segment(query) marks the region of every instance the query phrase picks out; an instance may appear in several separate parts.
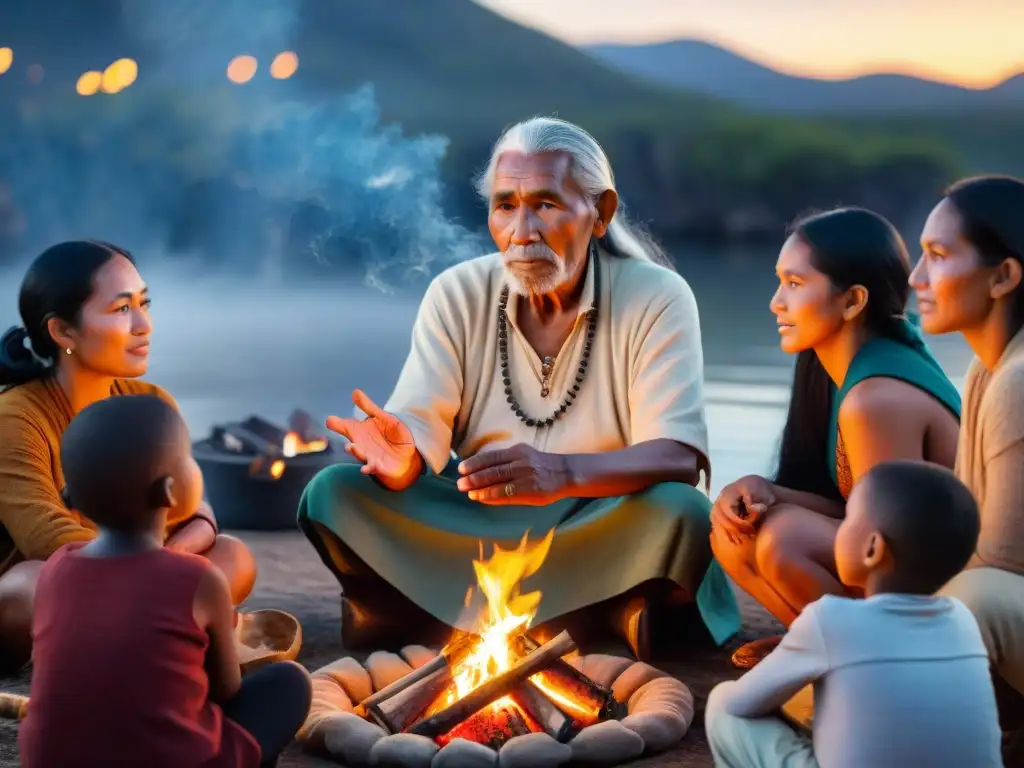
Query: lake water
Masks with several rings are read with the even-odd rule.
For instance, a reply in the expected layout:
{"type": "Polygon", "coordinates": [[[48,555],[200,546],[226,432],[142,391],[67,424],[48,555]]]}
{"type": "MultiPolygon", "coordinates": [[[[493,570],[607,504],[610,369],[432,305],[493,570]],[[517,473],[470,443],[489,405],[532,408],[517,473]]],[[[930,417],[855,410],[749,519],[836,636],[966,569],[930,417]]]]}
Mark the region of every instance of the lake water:
{"type": "MultiPolygon", "coordinates": [[[[254,412],[282,422],[298,406],[319,417],[351,413],[351,389],[361,387],[380,403],[386,399],[408,351],[419,295],[388,295],[360,286],[336,285],[286,289],[255,282],[211,278],[149,268],[144,270],[154,296],[153,316],[156,326],[149,379],[169,389],[179,401],[194,435],[204,436],[215,422],[240,419],[254,412]]],[[[707,406],[713,468],[713,492],[742,474],[768,471],[784,419],[792,361],[778,349],[776,328],[767,306],[775,287],[774,253],[738,250],[700,251],[677,247],[674,252],[699,301],[705,354],[707,406]]],[[[956,384],[961,382],[971,356],[959,337],[932,338],[934,351],[956,384]]],[[[5,327],[14,322],[19,274],[3,276],[0,315],[5,327]]]]}

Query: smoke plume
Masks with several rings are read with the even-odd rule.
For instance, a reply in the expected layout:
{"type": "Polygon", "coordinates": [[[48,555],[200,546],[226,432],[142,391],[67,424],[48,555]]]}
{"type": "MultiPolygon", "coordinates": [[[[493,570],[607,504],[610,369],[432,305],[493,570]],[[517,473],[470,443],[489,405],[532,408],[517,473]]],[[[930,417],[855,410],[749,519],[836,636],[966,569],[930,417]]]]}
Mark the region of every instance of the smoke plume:
{"type": "Polygon", "coordinates": [[[198,266],[206,273],[258,274],[270,279],[323,279],[328,276],[356,277],[382,289],[425,277],[450,264],[486,251],[482,238],[445,217],[439,168],[448,144],[443,136],[405,136],[398,125],[382,125],[371,83],[348,95],[310,96],[291,80],[273,80],[266,70],[274,54],[295,47],[300,21],[300,0],[123,0],[123,25],[151,54],[136,83],[119,94],[80,97],[72,92],[55,94],[0,128],[0,177],[7,179],[13,206],[24,225],[15,240],[0,241],[0,258],[29,255],[59,239],[88,236],[117,242],[140,256],[198,266]],[[254,79],[240,86],[227,82],[226,64],[237,54],[255,55],[261,65],[254,79]]]}

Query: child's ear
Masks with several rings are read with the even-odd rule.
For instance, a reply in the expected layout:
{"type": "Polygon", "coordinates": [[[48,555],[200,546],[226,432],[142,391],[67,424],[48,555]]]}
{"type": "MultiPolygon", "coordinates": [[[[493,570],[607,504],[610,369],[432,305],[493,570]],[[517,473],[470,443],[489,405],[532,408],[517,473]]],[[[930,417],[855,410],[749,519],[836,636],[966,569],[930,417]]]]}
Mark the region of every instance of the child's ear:
{"type": "Polygon", "coordinates": [[[879,532],[875,531],[870,534],[868,538],[864,556],[864,565],[871,569],[877,568],[887,556],[887,546],[884,538],[879,532]]]}
{"type": "Polygon", "coordinates": [[[161,509],[174,507],[176,503],[173,478],[169,475],[159,479],[154,483],[153,490],[153,497],[151,501],[154,508],[161,509]]]}

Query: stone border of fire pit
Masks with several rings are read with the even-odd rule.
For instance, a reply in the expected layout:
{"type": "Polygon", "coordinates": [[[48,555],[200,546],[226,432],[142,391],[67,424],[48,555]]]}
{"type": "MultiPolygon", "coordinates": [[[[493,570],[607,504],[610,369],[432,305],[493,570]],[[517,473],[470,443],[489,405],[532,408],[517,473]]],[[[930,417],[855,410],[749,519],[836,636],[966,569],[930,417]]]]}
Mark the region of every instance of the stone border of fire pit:
{"type": "Polygon", "coordinates": [[[436,657],[437,652],[422,646],[407,646],[397,654],[380,651],[371,654],[363,665],[350,656],[342,658],[313,672],[313,702],[310,714],[297,737],[305,749],[354,767],[409,768],[552,768],[569,763],[596,765],[617,765],[647,754],[662,752],[678,743],[685,735],[694,717],[694,701],[691,693],[684,683],[649,665],[626,658],[599,654],[570,657],[566,660],[598,684],[610,688],[617,701],[627,705],[628,715],[622,721],[609,720],[584,729],[565,745],[542,732],[511,738],[499,751],[458,738],[440,750],[432,739],[409,734],[388,735],[383,729],[354,713],[355,704],[436,657]]]}

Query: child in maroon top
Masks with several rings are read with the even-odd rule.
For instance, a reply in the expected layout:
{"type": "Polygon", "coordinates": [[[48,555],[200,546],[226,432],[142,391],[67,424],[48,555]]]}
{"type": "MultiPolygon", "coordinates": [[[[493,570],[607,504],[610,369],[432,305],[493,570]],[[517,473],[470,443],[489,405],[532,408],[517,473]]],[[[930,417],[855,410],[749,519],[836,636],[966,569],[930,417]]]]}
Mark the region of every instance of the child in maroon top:
{"type": "Polygon", "coordinates": [[[193,459],[187,429],[176,410],[154,396],[138,395],[108,398],[84,409],[70,424],[62,439],[62,460],[70,503],[100,527],[95,541],[63,547],[44,566],[38,582],[34,620],[34,665],[30,702],[19,738],[23,768],[91,768],[98,766],[165,768],[251,768],[273,764],[306,718],[311,702],[311,681],[302,666],[288,662],[268,665],[242,679],[234,633],[234,613],[226,579],[206,558],[166,550],[161,545],[165,514],[178,501],[200,499],[203,479],[193,459]]]}

